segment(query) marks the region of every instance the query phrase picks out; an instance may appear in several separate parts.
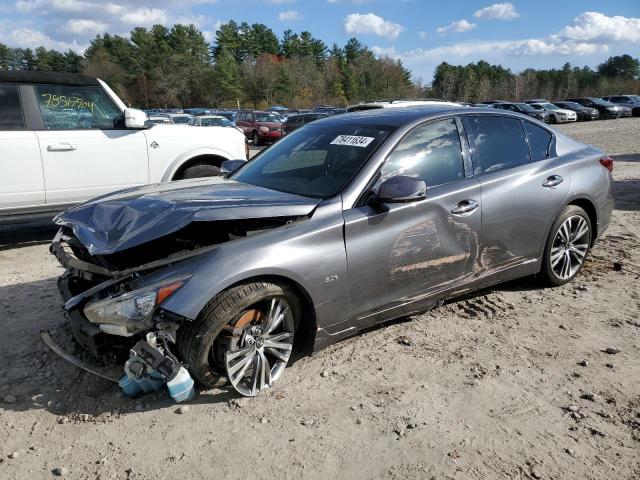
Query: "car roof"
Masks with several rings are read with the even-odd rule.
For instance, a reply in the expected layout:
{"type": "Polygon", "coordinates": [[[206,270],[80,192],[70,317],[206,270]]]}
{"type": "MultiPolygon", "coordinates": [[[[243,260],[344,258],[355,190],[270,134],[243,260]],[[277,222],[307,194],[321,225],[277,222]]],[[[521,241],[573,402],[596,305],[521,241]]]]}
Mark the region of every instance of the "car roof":
{"type": "Polygon", "coordinates": [[[401,108],[385,109],[372,109],[347,113],[336,116],[330,116],[313,122],[314,125],[326,125],[330,124],[339,125],[359,124],[364,125],[383,125],[397,127],[407,124],[413,123],[420,120],[443,115],[448,113],[455,114],[488,114],[507,115],[510,113],[504,110],[488,109],[481,109],[474,107],[452,106],[446,105],[438,106],[434,105],[432,106],[418,106],[401,108]]]}
{"type": "Polygon", "coordinates": [[[51,84],[85,86],[99,86],[100,84],[97,78],[88,75],[75,73],[42,72],[36,71],[0,71],[0,82],[9,83],[51,84]]]}
{"type": "Polygon", "coordinates": [[[212,118],[225,119],[226,121],[226,118],[220,115],[202,115],[197,117],[197,118],[202,119],[212,118]]]}

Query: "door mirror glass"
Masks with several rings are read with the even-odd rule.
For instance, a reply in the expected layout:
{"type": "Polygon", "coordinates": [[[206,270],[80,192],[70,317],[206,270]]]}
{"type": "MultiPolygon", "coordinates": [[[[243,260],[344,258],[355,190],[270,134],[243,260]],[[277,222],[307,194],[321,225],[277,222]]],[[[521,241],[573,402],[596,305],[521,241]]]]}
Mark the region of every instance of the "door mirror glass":
{"type": "Polygon", "coordinates": [[[375,199],[380,203],[405,203],[419,201],[426,198],[426,184],[423,180],[408,176],[402,175],[398,175],[385,180],[380,186],[375,199]]]}
{"type": "Polygon", "coordinates": [[[227,160],[221,163],[221,173],[225,174],[232,173],[237,170],[245,164],[247,160],[239,159],[232,160],[227,160]]]}
{"type": "Polygon", "coordinates": [[[131,108],[127,108],[124,112],[125,120],[125,124],[126,128],[136,129],[140,129],[145,127],[147,116],[143,111],[136,109],[131,108]]]}

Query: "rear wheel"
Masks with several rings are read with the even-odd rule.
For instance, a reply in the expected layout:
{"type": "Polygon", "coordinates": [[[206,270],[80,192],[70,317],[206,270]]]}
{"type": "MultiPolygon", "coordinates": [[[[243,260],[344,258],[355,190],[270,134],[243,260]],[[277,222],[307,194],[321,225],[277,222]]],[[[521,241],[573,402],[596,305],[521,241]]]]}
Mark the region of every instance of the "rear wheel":
{"type": "Polygon", "coordinates": [[[560,286],[573,280],[583,266],[592,241],[592,225],[589,217],[583,209],[573,204],[565,208],[555,221],[550,231],[545,249],[541,273],[546,283],[552,286],[560,286]]]}
{"type": "Polygon", "coordinates": [[[257,131],[254,131],[252,137],[254,146],[260,146],[261,143],[260,138],[260,137],[257,131]]]}
{"type": "Polygon", "coordinates": [[[270,386],[281,377],[291,355],[296,328],[300,319],[300,303],[295,294],[288,286],[269,282],[255,282],[234,287],[218,295],[210,302],[196,321],[180,328],[178,332],[178,348],[192,375],[201,383],[209,387],[223,385],[227,379],[235,390],[244,396],[254,396],[270,386]]]}

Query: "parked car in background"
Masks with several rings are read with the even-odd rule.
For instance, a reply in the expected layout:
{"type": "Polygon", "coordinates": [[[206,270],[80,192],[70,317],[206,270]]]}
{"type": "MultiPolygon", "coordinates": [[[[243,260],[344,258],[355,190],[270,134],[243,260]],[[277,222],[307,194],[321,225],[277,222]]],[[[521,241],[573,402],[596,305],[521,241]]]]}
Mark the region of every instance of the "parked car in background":
{"type": "Polygon", "coordinates": [[[608,101],[617,105],[629,108],[632,110],[632,116],[640,116],[640,95],[615,95],[611,96],[602,97],[603,100],[608,101]]]}
{"type": "Polygon", "coordinates": [[[229,383],[240,395],[254,396],[274,385],[283,374],[295,348],[308,354],[379,323],[431,309],[446,299],[513,279],[536,274],[548,286],[562,286],[578,276],[594,242],[602,236],[610,222],[613,205],[612,160],[597,148],[580,143],[534,119],[507,111],[445,106],[424,108],[382,109],[323,119],[297,130],[227,176],[159,187],[142,187],[100,198],[68,211],[56,219],[61,228],[50,248],[67,271],[59,281],[68,315],[87,334],[75,336],[85,349],[112,353],[117,345],[156,340],[163,348],[158,355],[151,345],[144,347],[158,357],[158,364],[185,365],[198,382],[209,387],[229,383]]]}
{"type": "Polygon", "coordinates": [[[218,110],[220,111],[215,111],[211,114],[215,115],[222,116],[228,119],[234,126],[236,125],[235,120],[236,122],[237,111],[229,110],[218,110]]]}
{"type": "Polygon", "coordinates": [[[526,99],[528,100],[524,100],[524,103],[530,104],[535,103],[548,103],[550,102],[546,99],[526,99]]]}
{"type": "MultiPolygon", "coordinates": [[[[203,127],[235,127],[229,120],[224,117],[216,115],[203,115],[201,116],[196,116],[191,118],[188,125],[192,126],[203,127]]],[[[241,129],[238,130],[242,131],[241,129]]]]}
{"type": "Polygon", "coordinates": [[[303,126],[314,121],[319,119],[328,117],[329,115],[325,113],[321,113],[317,112],[317,113],[296,114],[289,117],[283,122],[283,134],[290,133],[303,126]]]}
{"type": "Polygon", "coordinates": [[[549,114],[546,110],[536,109],[526,103],[513,103],[503,102],[501,103],[497,103],[493,105],[493,108],[516,112],[524,114],[532,117],[542,121],[549,124],[549,114]]]}
{"type": "Polygon", "coordinates": [[[283,134],[282,127],[282,117],[274,112],[255,110],[240,110],[236,117],[236,124],[244,133],[246,137],[252,140],[256,147],[268,142],[272,142],[281,138],[283,134]]]}
{"type": "Polygon", "coordinates": [[[214,111],[211,109],[203,108],[197,107],[199,108],[192,108],[184,109],[183,112],[184,113],[194,116],[201,115],[207,115],[212,113],[214,111]]]}
{"type": "Polygon", "coordinates": [[[139,185],[218,174],[221,163],[226,160],[246,158],[245,139],[236,129],[218,129],[214,132],[177,125],[148,123],[146,114],[140,110],[128,108],[103,81],[86,75],[24,71],[2,71],[0,75],[0,224],[30,216],[46,216],[97,196],[139,185]]]}
{"type": "Polygon", "coordinates": [[[511,103],[511,102],[504,100],[488,100],[490,101],[486,101],[478,102],[479,105],[493,106],[494,104],[503,103],[511,103]]]}
{"type": "Polygon", "coordinates": [[[616,119],[622,117],[622,109],[617,105],[599,98],[593,97],[582,97],[578,98],[569,98],[564,101],[572,101],[584,106],[597,109],[599,111],[601,119],[616,119]]]}
{"type": "Polygon", "coordinates": [[[191,115],[182,113],[173,113],[168,115],[171,120],[172,124],[187,124],[192,117],[191,115]]]}
{"type": "Polygon", "coordinates": [[[320,113],[325,113],[329,115],[335,115],[343,113],[346,113],[347,109],[342,107],[337,107],[329,105],[318,105],[313,108],[313,112],[320,113]]]}
{"type": "Polygon", "coordinates": [[[171,118],[166,114],[150,113],[147,117],[147,121],[152,124],[172,124],[171,118]]]}
{"type": "Polygon", "coordinates": [[[549,123],[564,123],[577,121],[577,115],[575,111],[562,109],[554,104],[547,102],[542,103],[530,103],[529,105],[533,108],[538,110],[542,110],[546,111],[549,115],[549,123]]]}
{"type": "Polygon", "coordinates": [[[576,112],[578,121],[585,121],[596,120],[600,118],[600,113],[596,108],[586,107],[575,102],[567,101],[557,101],[553,104],[560,108],[576,112]]]}
{"type": "Polygon", "coordinates": [[[453,102],[449,102],[442,100],[393,100],[389,101],[381,101],[361,103],[347,107],[347,112],[354,112],[359,111],[379,109],[415,107],[436,106],[443,106],[460,107],[460,104],[453,102]]]}

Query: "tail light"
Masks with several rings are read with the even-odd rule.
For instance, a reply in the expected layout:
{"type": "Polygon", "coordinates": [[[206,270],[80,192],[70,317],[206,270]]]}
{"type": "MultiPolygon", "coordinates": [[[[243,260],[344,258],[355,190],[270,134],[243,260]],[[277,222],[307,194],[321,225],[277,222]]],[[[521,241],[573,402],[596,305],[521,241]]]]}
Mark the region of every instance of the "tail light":
{"type": "Polygon", "coordinates": [[[608,156],[604,156],[606,157],[602,157],[599,161],[602,166],[606,168],[609,172],[613,172],[614,163],[613,159],[608,156]]]}

